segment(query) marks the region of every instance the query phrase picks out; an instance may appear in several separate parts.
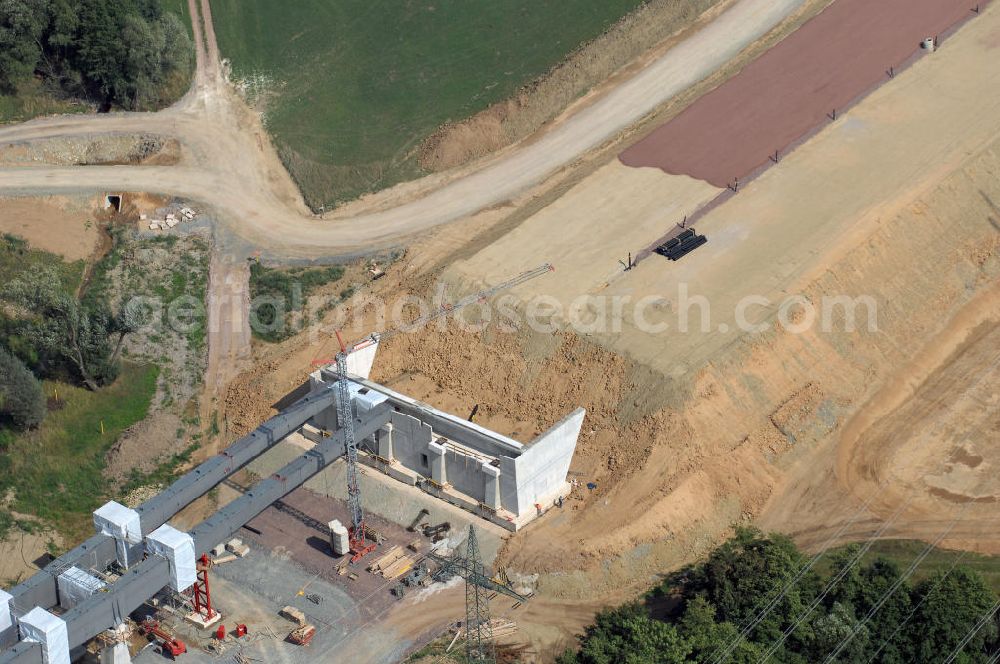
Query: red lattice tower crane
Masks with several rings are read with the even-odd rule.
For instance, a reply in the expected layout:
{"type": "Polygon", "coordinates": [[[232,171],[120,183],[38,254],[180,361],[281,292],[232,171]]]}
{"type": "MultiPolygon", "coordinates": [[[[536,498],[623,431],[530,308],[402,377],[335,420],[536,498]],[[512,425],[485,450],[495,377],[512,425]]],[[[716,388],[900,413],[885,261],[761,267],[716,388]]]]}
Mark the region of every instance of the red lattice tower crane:
{"type": "Polygon", "coordinates": [[[351,514],[351,526],[349,530],[349,545],[353,564],[375,549],[376,544],[367,542],[359,481],[358,460],[358,450],[350,392],[350,380],[347,370],[347,357],[351,353],[399,333],[416,329],[435,319],[451,314],[468,305],[477,302],[484,302],[491,296],[554,270],[551,264],[546,263],[492,287],[461,299],[452,305],[443,306],[438,310],[420,317],[408,324],[378,335],[373,334],[361,342],[347,346],[338,330],[336,334],[340,347],[335,359],[338,378],[336,385],[338,424],[344,432],[347,473],[348,502],[351,514]]]}
{"type": "MultiPolygon", "coordinates": [[[[352,525],[349,531],[349,542],[352,563],[357,561],[375,549],[376,543],[367,543],[358,477],[358,450],[355,432],[346,360],[349,352],[339,331],[336,333],[341,350],[336,357],[336,364],[338,376],[337,391],[338,423],[344,432],[347,464],[347,478],[348,500],[351,513],[352,525]]],[[[359,349],[356,345],[351,347],[351,351],[359,349]]]]}

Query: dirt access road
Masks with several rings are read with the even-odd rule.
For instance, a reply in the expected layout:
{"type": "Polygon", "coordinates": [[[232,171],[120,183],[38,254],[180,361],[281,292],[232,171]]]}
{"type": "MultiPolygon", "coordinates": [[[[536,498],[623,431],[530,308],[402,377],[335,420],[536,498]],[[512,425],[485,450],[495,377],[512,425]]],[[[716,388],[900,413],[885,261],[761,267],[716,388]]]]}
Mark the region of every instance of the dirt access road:
{"type": "Polygon", "coordinates": [[[542,136],[485,162],[476,170],[416,199],[387,209],[372,211],[363,204],[348,206],[321,219],[310,213],[267,138],[257,116],[246,108],[227,83],[221,70],[208,1],[200,0],[201,23],[196,0],[189,0],[197,46],[197,73],[193,89],[177,105],[155,114],[119,113],[101,116],[61,117],[38,120],[0,130],[0,142],[16,143],[72,136],[141,132],[173,137],[181,141],[184,155],[177,166],[117,166],[0,168],[0,192],[18,194],[113,190],[150,192],[179,196],[212,206],[221,220],[249,241],[278,254],[310,257],[361,251],[398,244],[401,238],[509,200],[618,134],[668,100],[714,72],[805,4],[803,0],[741,0],[719,17],[593,103],[553,126],[542,136]]]}

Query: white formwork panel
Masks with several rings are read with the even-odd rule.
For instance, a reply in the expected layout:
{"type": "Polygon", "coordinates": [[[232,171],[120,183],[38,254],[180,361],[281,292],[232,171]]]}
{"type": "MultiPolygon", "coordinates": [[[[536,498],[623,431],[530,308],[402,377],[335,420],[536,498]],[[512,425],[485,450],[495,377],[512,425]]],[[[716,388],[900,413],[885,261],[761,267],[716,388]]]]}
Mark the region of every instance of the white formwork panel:
{"type": "Polygon", "coordinates": [[[62,608],[68,610],[105,588],[106,584],[100,579],[76,567],[71,567],[57,577],[57,585],[59,593],[59,603],[62,608]]]}
{"type": "Polygon", "coordinates": [[[130,546],[142,542],[141,520],[138,512],[114,501],[110,501],[93,513],[94,524],[98,533],[112,537],[116,540],[117,558],[119,563],[127,569],[131,562],[128,555],[130,546]]]}
{"type": "Polygon", "coordinates": [[[71,664],[66,622],[40,607],[36,607],[19,619],[19,628],[22,641],[29,641],[41,643],[43,651],[43,658],[46,664],[71,664]]]}
{"type": "Polygon", "coordinates": [[[181,592],[191,587],[197,580],[196,558],[193,538],[187,533],[182,532],[169,525],[165,524],[146,537],[146,546],[149,553],[162,556],[168,560],[172,576],[171,585],[175,591],[181,592]]]}
{"type": "Polygon", "coordinates": [[[388,397],[380,392],[363,388],[363,390],[359,390],[356,395],[352,395],[354,402],[357,416],[360,418],[368,414],[379,405],[388,401],[388,397]]]}
{"type": "Polygon", "coordinates": [[[126,507],[114,501],[110,501],[93,513],[94,521],[97,531],[103,534],[128,541],[134,544],[142,541],[140,517],[137,511],[126,507]]]}
{"type": "Polygon", "coordinates": [[[377,339],[373,340],[368,340],[357,345],[353,351],[348,354],[346,361],[346,368],[349,373],[367,379],[370,377],[371,370],[373,366],[379,343],[377,339]]]}
{"type": "Polygon", "coordinates": [[[0,632],[2,632],[13,625],[13,617],[11,611],[11,604],[13,596],[0,588],[0,632]]]}

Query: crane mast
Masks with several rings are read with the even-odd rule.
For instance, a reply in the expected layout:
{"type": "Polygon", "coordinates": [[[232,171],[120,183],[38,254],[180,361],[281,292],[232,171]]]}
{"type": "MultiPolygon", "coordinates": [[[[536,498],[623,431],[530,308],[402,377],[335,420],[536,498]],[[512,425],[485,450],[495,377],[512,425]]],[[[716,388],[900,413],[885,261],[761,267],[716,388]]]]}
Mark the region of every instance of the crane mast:
{"type": "Polygon", "coordinates": [[[337,335],[342,350],[336,355],[336,364],[338,376],[337,391],[338,422],[344,432],[347,467],[348,502],[351,513],[351,528],[349,532],[349,545],[352,556],[351,561],[355,562],[375,549],[375,543],[367,544],[363,512],[360,499],[360,489],[358,475],[358,451],[350,393],[350,383],[347,370],[347,359],[348,351],[338,330],[337,335]]]}

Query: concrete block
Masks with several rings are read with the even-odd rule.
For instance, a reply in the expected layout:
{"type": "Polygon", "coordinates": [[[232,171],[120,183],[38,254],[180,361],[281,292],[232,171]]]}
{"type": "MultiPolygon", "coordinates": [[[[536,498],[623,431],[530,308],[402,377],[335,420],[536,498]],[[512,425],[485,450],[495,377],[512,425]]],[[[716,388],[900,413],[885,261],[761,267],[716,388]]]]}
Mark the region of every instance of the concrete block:
{"type": "Polygon", "coordinates": [[[226,550],[235,555],[241,558],[246,556],[249,554],[250,550],[249,546],[245,545],[239,538],[234,538],[226,543],[226,550]]]}
{"type": "Polygon", "coordinates": [[[125,643],[119,643],[107,648],[101,653],[101,664],[131,664],[131,658],[128,647],[125,643]]]}
{"type": "Polygon", "coordinates": [[[206,616],[201,613],[195,612],[191,612],[185,615],[185,620],[199,629],[206,629],[216,624],[222,619],[222,615],[217,611],[213,610],[213,614],[211,618],[206,618],[206,616]]]}
{"type": "Polygon", "coordinates": [[[349,530],[338,520],[333,520],[328,524],[330,531],[330,543],[334,554],[339,556],[346,555],[350,551],[349,536],[349,530]]]}
{"type": "Polygon", "coordinates": [[[142,533],[140,516],[137,511],[126,507],[114,501],[110,501],[93,513],[93,520],[96,532],[116,539],[117,560],[126,570],[134,561],[129,559],[130,546],[142,542],[142,533]]]}
{"type": "Polygon", "coordinates": [[[347,356],[347,372],[368,380],[375,360],[379,343],[377,339],[364,343],[366,344],[357,348],[347,356]]]}
{"type": "Polygon", "coordinates": [[[388,401],[388,397],[376,391],[364,389],[363,387],[353,399],[356,416],[363,419],[373,410],[378,406],[388,401]]]}
{"type": "MultiPolygon", "coordinates": [[[[586,412],[583,408],[578,408],[537,438],[522,455],[512,460],[515,477],[515,505],[511,506],[504,502],[503,507],[519,516],[526,514],[535,509],[535,503],[546,503],[555,498],[555,494],[563,490],[566,484],[566,479],[586,412]]],[[[506,474],[507,468],[502,464],[501,470],[506,474]]],[[[506,501],[510,496],[504,495],[506,501]]]]}
{"type": "Polygon", "coordinates": [[[500,478],[501,472],[500,468],[485,462],[481,464],[481,469],[484,479],[484,498],[483,503],[495,510],[501,509],[501,499],[500,478]]]}
{"type": "Polygon", "coordinates": [[[57,582],[59,605],[66,610],[71,609],[94,594],[103,590],[107,584],[100,579],[76,567],[71,567],[57,577],[57,582]]]}
{"type": "Polygon", "coordinates": [[[394,460],[393,451],[393,428],[392,422],[388,423],[380,430],[376,433],[378,455],[383,458],[392,461],[394,460]]]}

